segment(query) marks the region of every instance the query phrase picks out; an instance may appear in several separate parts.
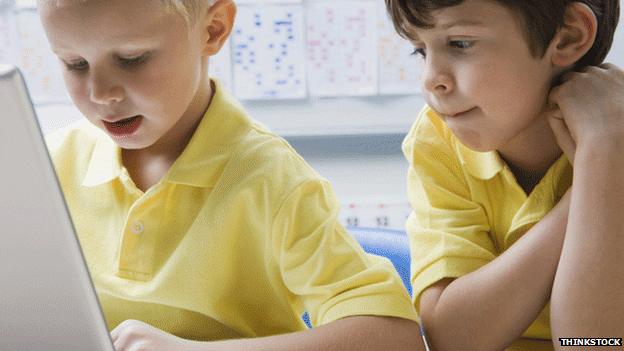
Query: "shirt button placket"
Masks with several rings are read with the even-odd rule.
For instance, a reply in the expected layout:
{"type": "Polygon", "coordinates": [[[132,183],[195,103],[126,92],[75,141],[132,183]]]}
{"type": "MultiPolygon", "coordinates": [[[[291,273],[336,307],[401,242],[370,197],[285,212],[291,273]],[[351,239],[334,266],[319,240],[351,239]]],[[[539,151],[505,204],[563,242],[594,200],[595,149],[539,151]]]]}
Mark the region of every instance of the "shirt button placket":
{"type": "Polygon", "coordinates": [[[145,224],[141,219],[134,219],[141,216],[137,213],[133,216],[131,213],[127,222],[123,241],[121,249],[120,266],[121,269],[127,271],[134,271],[143,272],[142,249],[144,239],[142,237],[146,229],[145,224]]]}

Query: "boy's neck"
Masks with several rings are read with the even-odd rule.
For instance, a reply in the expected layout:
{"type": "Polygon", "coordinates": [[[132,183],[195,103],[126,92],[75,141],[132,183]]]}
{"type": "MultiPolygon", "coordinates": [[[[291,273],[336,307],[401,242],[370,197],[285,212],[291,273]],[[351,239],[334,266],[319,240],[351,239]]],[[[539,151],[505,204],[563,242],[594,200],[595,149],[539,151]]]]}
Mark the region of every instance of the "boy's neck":
{"type": "Polygon", "coordinates": [[[166,158],[174,160],[178,158],[190,141],[203,117],[211,103],[215,88],[210,80],[206,80],[199,87],[195,97],[188,107],[184,114],[173,127],[162,137],[152,145],[144,149],[136,150],[132,152],[144,154],[147,157],[166,158]]]}
{"type": "Polygon", "coordinates": [[[532,124],[505,145],[497,150],[502,158],[508,165],[514,174],[520,186],[529,194],[532,190],[561,155],[562,151],[558,144],[545,116],[538,116],[532,124]]]}
{"type": "Polygon", "coordinates": [[[197,99],[192,102],[185,114],[172,129],[154,144],[146,148],[134,150],[122,149],[122,161],[130,176],[140,190],[145,191],[162,179],[187,146],[210,104],[215,90],[214,84],[209,79],[206,85],[201,87],[197,95],[197,99]]]}

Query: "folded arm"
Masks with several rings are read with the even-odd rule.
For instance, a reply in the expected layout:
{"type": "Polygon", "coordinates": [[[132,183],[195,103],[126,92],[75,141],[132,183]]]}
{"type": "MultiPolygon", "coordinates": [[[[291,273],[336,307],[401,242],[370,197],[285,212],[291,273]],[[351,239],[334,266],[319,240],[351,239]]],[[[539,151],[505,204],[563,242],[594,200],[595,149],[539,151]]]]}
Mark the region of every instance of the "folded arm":
{"type": "Polygon", "coordinates": [[[141,322],[129,320],[120,325],[111,333],[116,351],[134,351],[139,350],[162,351],[314,351],[322,350],[331,351],[376,351],[380,350],[397,351],[424,351],[424,347],[418,333],[418,324],[412,321],[398,318],[358,316],[345,318],[310,330],[266,337],[208,342],[200,342],[187,340],[179,338],[141,322]]]}
{"type": "Polygon", "coordinates": [[[397,318],[357,316],[359,317],[348,317],[316,328],[301,332],[254,339],[236,340],[217,342],[204,350],[253,351],[316,351],[321,350],[334,351],[376,351],[380,350],[411,351],[419,351],[424,350],[419,334],[418,323],[411,321],[397,318]]]}
{"type": "MultiPolygon", "coordinates": [[[[579,148],[576,154],[573,192],[566,238],[553,289],[551,319],[554,340],[560,337],[624,337],[624,218],[622,214],[624,209],[624,188],[621,183],[624,178],[624,145],[614,145],[607,140],[602,140],[591,147],[579,148]]],[[[616,144],[622,144],[620,139],[616,144]]]]}
{"type": "MultiPolygon", "coordinates": [[[[622,182],[624,175],[624,72],[613,64],[604,64],[598,67],[589,67],[582,72],[573,72],[564,76],[563,83],[551,91],[550,101],[559,110],[553,117],[558,128],[553,128],[559,140],[570,140],[574,154],[574,173],[570,211],[562,253],[552,292],[551,313],[551,324],[554,340],[563,337],[611,337],[620,338],[624,336],[624,246],[624,189],[622,182]]],[[[562,348],[555,342],[555,348],[562,348]]]]}
{"type": "Polygon", "coordinates": [[[429,341],[437,351],[452,350],[501,350],[516,341],[536,318],[548,302],[564,238],[570,195],[566,194],[550,213],[507,250],[491,262],[472,272],[454,280],[445,279],[425,290],[420,298],[420,307],[422,319],[429,341]]]}

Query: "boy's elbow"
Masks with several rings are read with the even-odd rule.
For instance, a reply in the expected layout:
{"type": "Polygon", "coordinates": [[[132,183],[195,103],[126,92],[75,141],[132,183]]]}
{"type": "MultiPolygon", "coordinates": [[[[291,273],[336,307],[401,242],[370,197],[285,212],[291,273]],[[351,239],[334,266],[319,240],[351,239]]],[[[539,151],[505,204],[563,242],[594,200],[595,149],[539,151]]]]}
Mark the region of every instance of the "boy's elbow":
{"type": "Polygon", "coordinates": [[[462,338],[453,337],[452,329],[445,325],[444,318],[440,318],[437,312],[441,310],[437,308],[444,289],[451,283],[451,279],[445,279],[435,284],[424,290],[420,298],[420,304],[419,302],[421,320],[423,325],[428,343],[432,350],[441,351],[462,349],[463,350],[472,350],[465,344],[458,348],[454,343],[462,338]]]}
{"type": "Polygon", "coordinates": [[[471,344],[474,339],[467,339],[455,333],[452,328],[446,326],[437,319],[434,313],[423,313],[421,317],[426,336],[427,342],[431,350],[440,351],[445,351],[464,350],[468,351],[477,349],[478,348],[471,344]]]}
{"type": "Polygon", "coordinates": [[[439,307],[440,300],[444,291],[454,279],[444,279],[426,289],[422,294],[420,300],[420,307],[422,324],[425,330],[426,337],[431,350],[440,351],[452,351],[459,350],[468,351],[477,350],[481,351],[489,349],[484,345],[484,341],[477,335],[464,333],[468,328],[461,327],[461,322],[456,314],[451,315],[444,313],[445,309],[439,307]]]}
{"type": "Polygon", "coordinates": [[[378,330],[380,336],[384,339],[382,343],[386,344],[385,351],[425,351],[425,347],[420,332],[420,327],[418,323],[411,320],[399,318],[383,318],[385,327],[378,330]]]}
{"type": "Polygon", "coordinates": [[[379,350],[390,351],[425,351],[424,344],[420,335],[420,328],[417,322],[407,319],[395,317],[369,316],[354,316],[338,321],[336,325],[332,328],[334,334],[340,328],[343,331],[339,337],[340,350],[375,351],[379,350]],[[341,326],[338,329],[334,327],[341,326]]]}
{"type": "Polygon", "coordinates": [[[462,323],[462,321],[458,321],[459,316],[438,316],[434,313],[429,314],[422,314],[422,323],[424,327],[428,344],[432,351],[454,351],[458,350],[467,351],[500,351],[499,347],[495,346],[487,335],[487,331],[481,334],[467,332],[468,326],[462,323]]]}

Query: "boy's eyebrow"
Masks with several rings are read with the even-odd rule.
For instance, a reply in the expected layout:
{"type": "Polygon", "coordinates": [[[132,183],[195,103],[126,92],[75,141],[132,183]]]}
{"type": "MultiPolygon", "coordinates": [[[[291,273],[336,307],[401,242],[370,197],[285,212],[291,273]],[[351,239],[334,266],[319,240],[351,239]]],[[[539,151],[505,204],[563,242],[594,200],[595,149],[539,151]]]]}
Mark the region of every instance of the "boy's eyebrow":
{"type": "MultiPolygon", "coordinates": [[[[139,50],[152,49],[159,44],[159,40],[151,40],[141,39],[143,40],[132,41],[128,41],[118,47],[111,50],[115,52],[120,51],[130,51],[139,50]]],[[[58,54],[62,54],[74,51],[70,48],[67,48],[62,46],[56,47],[50,46],[51,51],[58,55],[58,54]]]]}
{"type": "MultiPolygon", "coordinates": [[[[464,20],[451,21],[445,22],[447,23],[437,24],[434,25],[434,29],[439,30],[447,30],[454,27],[486,27],[486,24],[477,20],[470,20],[462,19],[464,20]]],[[[417,31],[413,30],[409,30],[412,28],[408,28],[408,33],[409,39],[412,43],[420,41],[417,31]]]]}
{"type": "Polygon", "coordinates": [[[449,22],[436,25],[437,28],[444,29],[444,30],[449,29],[453,27],[464,26],[470,26],[483,27],[486,25],[482,22],[477,20],[459,20],[457,21],[451,21],[449,22]]]}

